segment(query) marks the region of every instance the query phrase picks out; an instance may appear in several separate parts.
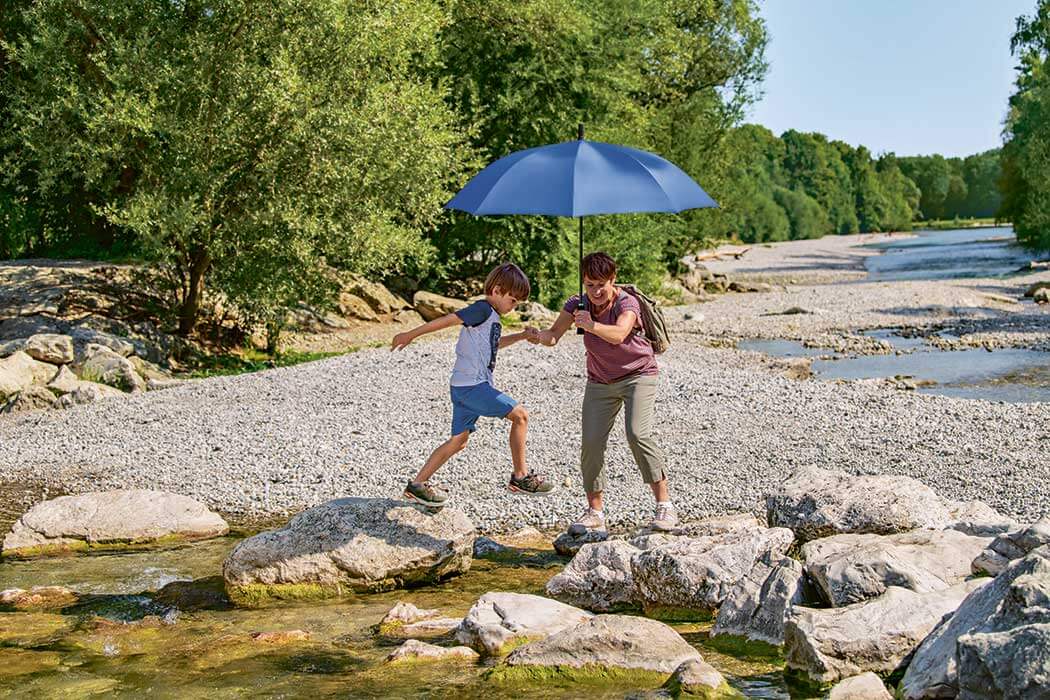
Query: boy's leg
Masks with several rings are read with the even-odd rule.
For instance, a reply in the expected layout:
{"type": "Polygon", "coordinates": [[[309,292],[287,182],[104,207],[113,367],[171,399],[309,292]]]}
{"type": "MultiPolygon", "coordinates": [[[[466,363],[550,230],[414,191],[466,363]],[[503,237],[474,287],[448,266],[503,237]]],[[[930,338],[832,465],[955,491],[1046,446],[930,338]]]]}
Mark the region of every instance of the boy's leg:
{"type": "Polygon", "coordinates": [[[413,481],[417,483],[425,483],[445,463],[453,456],[465,447],[469,439],[470,431],[466,429],[443,443],[433,451],[413,481]]]}
{"type": "Polygon", "coordinates": [[[515,477],[521,478],[528,474],[526,463],[526,449],[528,425],[528,414],[525,408],[519,404],[504,417],[512,422],[509,441],[513,467],[513,473],[515,477]]]}

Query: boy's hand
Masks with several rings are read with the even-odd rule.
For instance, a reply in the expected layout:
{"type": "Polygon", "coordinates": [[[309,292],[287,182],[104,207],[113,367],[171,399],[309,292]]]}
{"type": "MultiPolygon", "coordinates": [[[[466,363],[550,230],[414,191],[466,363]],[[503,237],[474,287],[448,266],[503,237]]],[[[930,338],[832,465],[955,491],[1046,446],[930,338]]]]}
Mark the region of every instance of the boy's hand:
{"type": "Polygon", "coordinates": [[[525,339],[532,344],[537,344],[541,342],[541,332],[539,329],[529,326],[524,329],[525,339]]]}
{"type": "Polygon", "coordinates": [[[576,310],[574,314],[574,322],[577,327],[589,331],[593,330],[595,323],[594,319],[591,316],[589,311],[585,310],[576,310]]]}
{"type": "Polygon", "coordinates": [[[408,332],[403,332],[394,336],[391,343],[391,351],[399,350],[402,349],[412,342],[413,336],[408,332]]]}

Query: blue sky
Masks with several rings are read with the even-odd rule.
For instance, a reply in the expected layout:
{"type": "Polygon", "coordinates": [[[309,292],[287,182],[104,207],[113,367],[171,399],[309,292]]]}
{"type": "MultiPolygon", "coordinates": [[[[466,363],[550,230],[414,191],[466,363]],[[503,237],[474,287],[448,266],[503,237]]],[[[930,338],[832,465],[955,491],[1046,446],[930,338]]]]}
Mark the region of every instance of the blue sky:
{"type": "Polygon", "coordinates": [[[820,132],[853,145],[865,145],[874,153],[892,151],[900,155],[940,153],[946,156],[964,156],[1001,145],[1002,123],[1013,87],[1015,62],[1008,48],[1017,15],[1034,13],[1034,0],[760,0],[760,10],[771,36],[766,56],[770,65],[761,101],[753,108],[747,121],[764,125],[778,135],[789,129],[820,132]]]}

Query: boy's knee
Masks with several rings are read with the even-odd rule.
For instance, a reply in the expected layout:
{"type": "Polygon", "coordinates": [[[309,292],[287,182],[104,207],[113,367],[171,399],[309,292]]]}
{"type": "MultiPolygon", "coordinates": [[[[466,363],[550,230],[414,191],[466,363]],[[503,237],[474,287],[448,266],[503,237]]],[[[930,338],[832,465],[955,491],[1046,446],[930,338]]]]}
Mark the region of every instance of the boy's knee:
{"type": "Polygon", "coordinates": [[[449,441],[450,446],[457,452],[465,448],[468,442],[470,433],[469,431],[463,431],[465,432],[453,436],[449,441]]]}
{"type": "Polygon", "coordinates": [[[516,424],[523,424],[528,422],[528,412],[522,405],[518,405],[508,413],[507,418],[516,424]]]}

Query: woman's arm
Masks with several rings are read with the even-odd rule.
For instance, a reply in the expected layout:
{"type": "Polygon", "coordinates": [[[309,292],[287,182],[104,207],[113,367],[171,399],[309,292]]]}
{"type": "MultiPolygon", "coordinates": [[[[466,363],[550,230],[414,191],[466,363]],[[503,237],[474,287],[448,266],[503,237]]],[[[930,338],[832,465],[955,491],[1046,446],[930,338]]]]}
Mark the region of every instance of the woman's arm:
{"type": "Polygon", "coordinates": [[[573,321],[573,316],[563,310],[548,330],[538,331],[530,338],[530,342],[534,342],[548,346],[555,346],[568,329],[572,327],[573,321]]]}
{"type": "Polygon", "coordinates": [[[461,325],[462,321],[456,313],[451,313],[428,322],[408,331],[400,333],[394,336],[391,343],[391,350],[399,350],[405,347],[409,344],[416,338],[427,333],[433,332],[457,325],[461,325]]]}
{"type": "Polygon", "coordinates": [[[617,318],[614,325],[596,323],[587,311],[577,311],[574,320],[575,324],[586,331],[592,333],[614,345],[624,342],[631,335],[637,320],[637,314],[631,310],[624,310],[617,318]]]}

